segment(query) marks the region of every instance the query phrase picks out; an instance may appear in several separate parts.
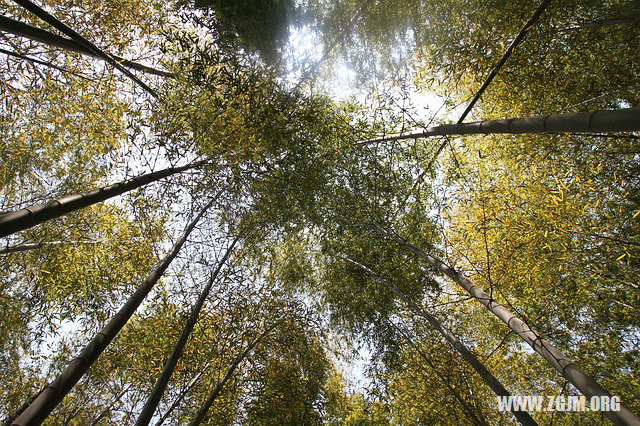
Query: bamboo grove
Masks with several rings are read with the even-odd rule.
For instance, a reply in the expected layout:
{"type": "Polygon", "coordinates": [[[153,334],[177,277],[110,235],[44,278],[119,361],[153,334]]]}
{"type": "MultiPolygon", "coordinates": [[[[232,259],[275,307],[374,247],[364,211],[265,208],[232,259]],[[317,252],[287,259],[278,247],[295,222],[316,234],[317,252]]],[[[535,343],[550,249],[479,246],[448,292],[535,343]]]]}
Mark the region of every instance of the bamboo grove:
{"type": "Polygon", "coordinates": [[[0,162],[0,419],[7,425],[238,424],[261,425],[640,424],[640,41],[640,5],[630,0],[463,1],[389,0],[323,2],[199,0],[163,1],[4,0],[0,16],[0,162]],[[569,402],[581,396],[621,402],[615,411],[589,411],[554,405],[554,410],[498,409],[498,399],[521,395],[556,395],[569,402]]]}

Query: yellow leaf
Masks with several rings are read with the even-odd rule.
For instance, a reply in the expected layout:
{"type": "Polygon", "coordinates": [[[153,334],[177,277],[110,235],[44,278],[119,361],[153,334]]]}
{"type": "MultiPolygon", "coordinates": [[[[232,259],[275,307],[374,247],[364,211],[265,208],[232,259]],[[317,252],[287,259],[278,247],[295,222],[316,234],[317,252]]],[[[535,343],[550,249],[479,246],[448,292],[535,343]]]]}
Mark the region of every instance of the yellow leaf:
{"type": "Polygon", "coordinates": [[[615,260],[618,261],[619,261],[623,259],[627,254],[625,252],[624,254],[620,256],[615,260]]]}

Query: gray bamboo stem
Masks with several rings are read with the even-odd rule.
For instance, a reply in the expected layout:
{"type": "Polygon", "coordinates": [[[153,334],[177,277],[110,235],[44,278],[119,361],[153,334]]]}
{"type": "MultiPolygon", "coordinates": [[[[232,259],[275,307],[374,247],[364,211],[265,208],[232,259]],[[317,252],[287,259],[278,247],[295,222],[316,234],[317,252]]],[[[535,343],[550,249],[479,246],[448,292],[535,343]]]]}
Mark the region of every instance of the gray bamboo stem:
{"type": "Polygon", "coordinates": [[[52,219],[57,218],[72,212],[106,200],[151,183],[176,174],[204,165],[205,161],[199,162],[179,167],[172,167],[140,176],[86,192],[55,199],[46,203],[32,206],[4,214],[0,216],[0,238],[32,227],[52,219]]]}
{"type": "Polygon", "coordinates": [[[569,132],[573,133],[586,132],[628,132],[640,130],[640,108],[627,108],[623,109],[547,115],[495,120],[487,120],[474,122],[442,125],[428,128],[424,131],[394,134],[362,141],[355,143],[360,145],[401,140],[450,135],[489,134],[515,134],[564,133],[569,132]]]}
{"type": "MultiPolygon", "coordinates": [[[[471,352],[452,332],[445,327],[431,314],[419,306],[403,292],[397,288],[387,280],[377,274],[366,266],[356,261],[346,257],[340,257],[358,267],[370,275],[377,281],[392,291],[416,313],[424,318],[436,331],[442,335],[445,339],[462,357],[481,377],[486,384],[492,389],[497,396],[509,396],[511,395],[499,381],[471,352]]],[[[521,424],[526,425],[538,425],[526,411],[513,411],[513,413],[521,424]]]]}
{"type": "Polygon", "coordinates": [[[147,400],[136,422],[137,426],[148,425],[152,417],[155,412],[178,361],[183,352],[188,339],[197,321],[202,308],[210,292],[212,287],[224,265],[232,252],[242,233],[239,233],[226,250],[224,255],[217,265],[206,285],[201,292],[197,301],[192,310],[179,338],[174,347],[170,357],[165,364],[162,372],[157,381],[151,394],[147,400]]]}
{"type": "MultiPolygon", "coordinates": [[[[622,25],[627,24],[636,25],[636,26],[640,25],[640,15],[631,15],[627,16],[623,16],[600,20],[590,21],[578,23],[572,26],[553,30],[556,33],[563,33],[579,31],[591,31],[606,27],[622,25]]],[[[545,36],[548,34],[538,33],[530,37],[538,37],[545,36]]]]}
{"type": "MultiPolygon", "coordinates": [[[[589,398],[596,396],[612,396],[603,387],[570,360],[567,356],[538,334],[514,314],[494,300],[480,288],[474,285],[465,277],[441,261],[418,248],[395,234],[376,226],[378,230],[425,260],[432,266],[458,284],[474,298],[484,305],[487,309],[507,325],[513,331],[525,341],[555,369],[582,393],[589,398]]],[[[602,413],[617,424],[632,425],[640,425],[640,419],[626,407],[621,404],[620,411],[607,411],[602,413]]]]}
{"type": "Polygon", "coordinates": [[[485,426],[487,423],[483,416],[481,411],[476,412],[464,399],[460,393],[454,388],[446,377],[438,371],[436,366],[410,337],[408,334],[392,321],[387,318],[387,322],[401,334],[413,347],[427,365],[447,388],[449,392],[460,404],[467,413],[474,421],[476,423],[485,426]]]}
{"type": "Polygon", "coordinates": [[[170,252],[156,267],[121,308],[92,340],[52,383],[48,385],[19,417],[12,426],[28,426],[41,424],[73,387],[84,375],[132,316],[176,256],[195,226],[215,200],[215,198],[209,202],[189,224],[180,238],[173,246],[170,252]]]}
{"type": "Polygon", "coordinates": [[[4,420],[2,426],[11,426],[13,421],[23,412],[27,409],[30,404],[44,391],[48,385],[48,383],[41,388],[38,392],[30,397],[12,414],[4,420]]]}

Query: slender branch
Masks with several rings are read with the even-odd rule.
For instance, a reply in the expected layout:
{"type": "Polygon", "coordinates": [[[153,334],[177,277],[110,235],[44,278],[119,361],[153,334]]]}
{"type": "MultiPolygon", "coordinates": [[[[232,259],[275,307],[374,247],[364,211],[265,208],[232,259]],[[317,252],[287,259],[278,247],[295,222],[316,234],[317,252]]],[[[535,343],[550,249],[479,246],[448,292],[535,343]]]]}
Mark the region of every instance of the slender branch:
{"type": "Polygon", "coordinates": [[[516,46],[520,44],[526,35],[551,2],[551,0],[543,0],[534,13],[517,35],[516,37],[509,46],[497,64],[492,70],[461,116],[458,121],[458,123],[462,123],[497,74],[507,61],[513,52],[516,46]]]}
{"type": "Polygon", "coordinates": [[[205,420],[208,411],[228,380],[232,377],[239,364],[245,359],[262,338],[270,332],[280,321],[276,321],[268,327],[248,345],[244,351],[236,357],[225,373],[222,379],[214,388],[190,424],[192,426],[197,426],[205,420]]]}
{"type": "Polygon", "coordinates": [[[92,81],[96,81],[91,78],[78,73],[55,65],[49,62],[44,61],[34,58],[1,48],[0,47],[0,52],[7,55],[20,59],[25,60],[34,64],[42,65],[63,72],[68,73],[77,77],[92,81]]]}
{"type": "Polygon", "coordinates": [[[81,244],[90,245],[99,244],[103,241],[52,241],[50,242],[26,243],[17,245],[0,248],[0,254],[5,254],[28,251],[37,249],[45,246],[52,245],[68,245],[81,244]]]}
{"type": "Polygon", "coordinates": [[[322,57],[318,60],[307,70],[306,70],[301,78],[291,91],[294,92],[298,90],[302,84],[310,78],[317,70],[320,66],[328,57],[338,44],[339,42],[343,40],[346,35],[365,9],[366,9],[372,0],[365,0],[351,18],[346,27],[344,27],[338,36],[334,40],[324,51],[322,57]]]}
{"type": "MultiPolygon", "coordinates": [[[[0,30],[9,33],[41,43],[71,51],[95,58],[100,59],[104,59],[95,53],[73,40],[11,18],[0,15],[0,30]]],[[[112,55],[119,63],[126,67],[147,73],[163,77],[172,78],[176,77],[172,73],[130,61],[116,55],[112,55]]],[[[64,71],[64,69],[51,65],[54,67],[64,71]]],[[[25,57],[22,59],[31,60],[25,57]]],[[[49,63],[42,63],[44,65],[49,63]]]]}
{"type": "Polygon", "coordinates": [[[161,426],[164,422],[175,409],[182,400],[187,394],[197,383],[204,374],[211,366],[210,362],[197,374],[180,394],[158,421],[154,426],[161,426]]]}
{"type": "Polygon", "coordinates": [[[123,389],[121,393],[117,395],[105,409],[101,412],[99,416],[96,417],[92,422],[90,426],[96,426],[100,420],[101,420],[112,410],[114,405],[128,392],[132,385],[133,384],[129,384],[123,389]]]}
{"type": "Polygon", "coordinates": [[[594,233],[590,235],[592,235],[596,237],[605,239],[617,242],[628,245],[637,246],[635,247],[640,247],[640,243],[635,241],[628,240],[610,236],[605,235],[596,233],[594,233]]]}

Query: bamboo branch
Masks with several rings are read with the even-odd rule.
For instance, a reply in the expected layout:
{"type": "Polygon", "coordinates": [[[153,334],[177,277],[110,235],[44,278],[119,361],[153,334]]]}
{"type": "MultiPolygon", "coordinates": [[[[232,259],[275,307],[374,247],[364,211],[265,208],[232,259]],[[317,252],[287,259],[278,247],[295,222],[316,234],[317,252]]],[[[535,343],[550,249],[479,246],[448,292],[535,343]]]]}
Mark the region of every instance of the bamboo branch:
{"type": "Polygon", "coordinates": [[[44,242],[32,243],[27,243],[4,247],[5,248],[0,248],[0,254],[6,254],[27,251],[37,249],[45,246],[52,245],[65,245],[84,244],[89,245],[98,244],[103,241],[52,241],[48,242],[44,242]]]}
{"type": "Polygon", "coordinates": [[[477,414],[474,410],[464,399],[458,391],[452,386],[447,378],[442,374],[438,370],[434,364],[411,338],[408,334],[392,321],[387,317],[387,322],[394,328],[407,340],[420,356],[427,365],[447,388],[451,395],[456,399],[471,418],[477,424],[487,426],[486,420],[483,417],[480,410],[477,414]]]}
{"type": "Polygon", "coordinates": [[[222,379],[215,387],[190,424],[190,426],[196,426],[205,420],[208,411],[228,380],[233,376],[233,374],[239,365],[249,354],[262,338],[272,330],[278,324],[278,320],[268,327],[250,343],[244,351],[236,357],[225,373],[222,379]]]}
{"type": "Polygon", "coordinates": [[[184,390],[180,392],[179,396],[175,400],[168,409],[161,417],[155,425],[156,426],[160,426],[162,425],[188,392],[193,388],[204,374],[211,366],[211,364],[207,364],[189,383],[184,390]]]}
{"type": "Polygon", "coordinates": [[[155,98],[158,99],[158,96],[153,89],[152,89],[119,63],[117,59],[99,48],[94,44],[66,25],[40,7],[29,0],[14,0],[14,2],[21,6],[66,35],[80,45],[84,47],[113,66],[155,98]]]}

